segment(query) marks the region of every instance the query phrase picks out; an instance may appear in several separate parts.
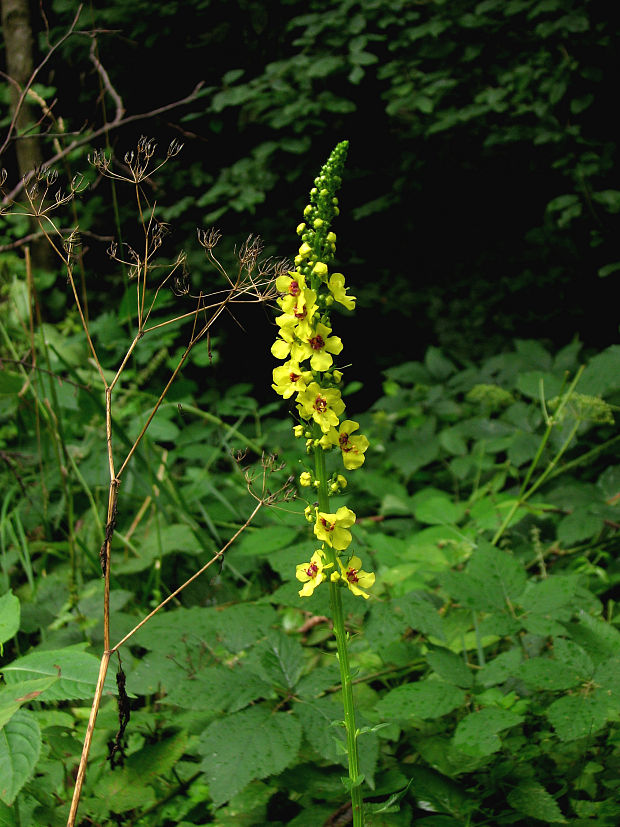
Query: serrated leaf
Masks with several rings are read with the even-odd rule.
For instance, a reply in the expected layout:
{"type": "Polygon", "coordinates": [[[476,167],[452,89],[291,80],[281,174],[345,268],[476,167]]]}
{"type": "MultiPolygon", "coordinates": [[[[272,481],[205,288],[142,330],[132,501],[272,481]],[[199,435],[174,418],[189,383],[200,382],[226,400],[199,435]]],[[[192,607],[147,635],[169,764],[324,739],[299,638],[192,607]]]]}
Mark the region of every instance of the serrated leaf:
{"type": "Polygon", "coordinates": [[[461,720],[457,726],[453,739],[453,745],[464,753],[474,756],[487,756],[501,749],[501,742],[497,733],[523,722],[523,717],[510,710],[492,707],[488,707],[473,713],[461,720]]]}
{"type": "Polygon", "coordinates": [[[560,823],[566,823],[566,819],[563,815],[556,801],[541,784],[532,780],[521,781],[518,786],[509,792],[507,798],[508,802],[515,810],[535,819],[551,824],[560,823]]]}
{"type": "Polygon", "coordinates": [[[0,597],[0,653],[2,644],[13,637],[19,629],[20,619],[20,603],[18,598],[10,591],[0,597]]]}
{"type": "Polygon", "coordinates": [[[303,670],[304,664],[304,656],[303,649],[298,641],[280,631],[269,633],[266,640],[260,642],[254,648],[248,662],[264,681],[277,687],[291,690],[295,688],[303,670]]]}
{"type": "Polygon", "coordinates": [[[430,599],[416,592],[412,592],[392,602],[396,611],[401,612],[408,626],[415,630],[444,641],[446,640],[443,617],[439,613],[437,608],[430,599]]]}
{"type": "Polygon", "coordinates": [[[520,604],[525,611],[541,614],[551,613],[570,603],[574,596],[580,579],[579,575],[551,575],[538,582],[529,581],[520,599],[520,604]]]}
{"type": "Polygon", "coordinates": [[[438,494],[434,496],[426,497],[417,501],[415,497],[413,498],[414,504],[414,515],[419,522],[432,525],[446,525],[457,523],[462,517],[465,512],[466,505],[454,503],[446,494],[438,494]]]}
{"type": "Polygon", "coordinates": [[[555,701],[546,711],[547,718],[555,729],[558,736],[562,741],[571,741],[594,734],[606,723],[608,706],[606,702],[597,692],[590,696],[585,696],[581,694],[565,696],[555,701]]]}
{"type": "Polygon", "coordinates": [[[18,793],[31,776],[38,760],[41,746],[41,737],[39,727],[35,717],[26,710],[18,710],[12,718],[0,731],[0,799],[7,805],[12,805],[18,793]]]}
{"type": "Polygon", "coordinates": [[[553,647],[555,658],[565,666],[573,671],[584,681],[592,677],[594,669],[594,665],[591,659],[585,650],[574,641],[563,638],[555,638],[553,647]]]}
{"type": "Polygon", "coordinates": [[[51,677],[19,682],[7,687],[0,688],[0,728],[10,720],[17,710],[24,704],[37,699],[44,692],[58,679],[58,675],[51,677]]]}
{"type": "Polygon", "coordinates": [[[208,778],[211,797],[217,808],[242,789],[253,779],[260,779],[279,773],[292,763],[297,757],[301,739],[301,725],[295,717],[285,712],[274,712],[266,705],[256,705],[210,724],[199,740],[199,750],[203,757],[200,767],[208,778]]]}
{"type": "Polygon", "coordinates": [[[214,716],[223,712],[236,712],[257,699],[269,697],[272,693],[271,685],[265,682],[248,667],[247,662],[243,661],[232,667],[220,666],[208,667],[191,676],[185,675],[170,684],[166,696],[162,698],[162,703],[174,705],[184,709],[210,710],[214,716]]]}
{"type": "MultiPolygon", "coordinates": [[[[96,657],[82,650],[83,644],[59,650],[34,651],[2,668],[5,680],[8,686],[22,681],[44,678],[57,678],[45,691],[43,699],[47,701],[87,699],[92,697],[97,683],[100,663],[96,657]]],[[[108,672],[104,688],[105,692],[117,694],[115,678],[108,672]]]]}
{"type": "Polygon", "coordinates": [[[506,603],[513,603],[522,593],[525,587],[527,578],[523,565],[510,554],[487,543],[481,543],[470,559],[467,568],[467,573],[485,584],[488,589],[499,592],[506,603]]]}
{"type": "Polygon", "coordinates": [[[620,632],[616,627],[600,618],[590,615],[582,609],[579,613],[579,623],[568,626],[568,631],[572,639],[584,649],[595,664],[601,663],[620,651],[620,632]]]}
{"type": "Polygon", "coordinates": [[[447,649],[436,648],[430,651],[426,657],[427,661],[434,671],[441,677],[448,682],[462,688],[470,688],[473,684],[473,675],[469,668],[462,658],[457,655],[453,652],[447,649]]]}
{"type": "Polygon", "coordinates": [[[271,606],[246,603],[233,605],[216,611],[216,629],[217,637],[228,650],[234,653],[242,651],[261,638],[267,633],[277,616],[271,606]]]}
{"type": "Polygon", "coordinates": [[[464,703],[465,693],[457,687],[442,681],[423,680],[416,683],[399,686],[392,690],[377,703],[376,709],[384,720],[409,720],[417,718],[426,719],[438,718],[449,713],[464,703]]]}
{"type": "Polygon", "coordinates": [[[277,550],[288,547],[294,542],[298,532],[295,528],[288,526],[281,526],[275,525],[271,526],[260,527],[254,531],[246,532],[236,547],[236,554],[257,556],[264,555],[277,550]]]}
{"type": "Polygon", "coordinates": [[[552,691],[569,689],[576,686],[580,683],[580,675],[578,671],[560,661],[542,657],[535,657],[523,662],[520,667],[518,674],[527,686],[534,689],[552,691]]]}
{"type": "Polygon", "coordinates": [[[517,675],[522,658],[521,652],[518,648],[514,648],[501,653],[491,661],[486,663],[484,667],[478,672],[476,678],[477,682],[486,687],[495,686],[505,682],[508,678],[517,675]]]}

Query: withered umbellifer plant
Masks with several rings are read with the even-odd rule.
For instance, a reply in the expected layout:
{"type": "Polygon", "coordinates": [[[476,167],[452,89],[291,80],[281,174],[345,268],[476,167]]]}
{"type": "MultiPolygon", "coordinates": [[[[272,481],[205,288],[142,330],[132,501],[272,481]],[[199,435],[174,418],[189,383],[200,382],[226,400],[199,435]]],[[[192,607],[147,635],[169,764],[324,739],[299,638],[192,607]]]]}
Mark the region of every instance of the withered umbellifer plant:
{"type": "MultiPolygon", "coordinates": [[[[132,339],[115,371],[104,370],[90,330],[83,287],[76,271],[82,265],[79,227],[66,230],[62,227],[59,210],[85,189],[80,178],[74,178],[67,192],[56,190],[57,176],[53,170],[38,170],[24,184],[26,206],[10,203],[4,212],[33,217],[57,256],[62,262],[88,346],[92,363],[99,377],[105,398],[105,441],[109,479],[104,538],[99,554],[103,581],[103,652],[67,823],[68,827],[75,824],[91,744],[110,660],[147,621],[218,560],[264,506],[291,495],[287,482],[275,494],[267,488],[267,477],[274,467],[274,459],[262,457],[262,485],[255,487],[256,473],[246,474],[247,485],[257,503],[245,522],[226,544],[187,580],[163,600],[118,642],[112,642],[110,634],[110,580],[114,565],[113,543],[122,482],[130,461],[195,345],[210,334],[213,325],[221,315],[240,303],[263,303],[276,297],[275,281],[291,267],[285,260],[261,259],[262,245],[258,237],[249,237],[238,250],[236,271],[231,275],[215,256],[215,248],[221,236],[217,230],[198,230],[198,239],[209,263],[221,279],[221,286],[194,289],[187,270],[185,253],[181,252],[171,261],[161,260],[168,226],[158,220],[156,206],[148,197],[145,184],[166,162],[180,152],[182,145],[172,141],[162,161],[155,158],[156,143],[141,137],[135,150],[126,154],[122,165],[104,152],[95,152],[89,160],[100,176],[132,187],[139,226],[139,243],[133,245],[111,242],[108,252],[110,257],[123,268],[135,291],[132,319],[132,339]],[[114,402],[122,387],[123,374],[142,339],[166,328],[186,322],[190,330],[185,348],[150,411],[145,416],[137,437],[126,453],[119,451],[114,439],[113,418],[114,402]],[[186,307],[163,318],[154,315],[158,297],[168,288],[186,307]]],[[[124,676],[119,658],[117,677],[120,730],[115,743],[118,749],[127,722],[129,706],[124,688],[124,676]]],[[[32,289],[32,275],[29,269],[28,280],[32,289]]]]}

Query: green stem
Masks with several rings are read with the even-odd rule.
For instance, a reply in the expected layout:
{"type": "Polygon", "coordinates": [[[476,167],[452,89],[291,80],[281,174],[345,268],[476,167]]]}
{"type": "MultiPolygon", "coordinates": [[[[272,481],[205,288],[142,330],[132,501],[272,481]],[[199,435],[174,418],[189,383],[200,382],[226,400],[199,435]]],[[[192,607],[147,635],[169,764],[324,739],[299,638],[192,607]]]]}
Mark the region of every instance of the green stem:
{"type": "MultiPolygon", "coordinates": [[[[334,632],[336,638],[337,652],[341,678],[344,719],[346,733],[349,776],[351,784],[350,792],[352,805],[353,827],[363,827],[364,821],[357,741],[357,733],[352,681],[347,646],[347,635],[345,627],[340,583],[329,580],[330,602],[334,632]]],[[[315,464],[315,475],[318,482],[318,493],[319,511],[330,514],[328,483],[325,461],[325,453],[319,445],[314,448],[315,464]]],[[[337,568],[338,560],[336,551],[330,547],[325,548],[330,563],[337,568]]],[[[316,424],[314,430],[314,436],[317,440],[322,433],[316,424]]]]}

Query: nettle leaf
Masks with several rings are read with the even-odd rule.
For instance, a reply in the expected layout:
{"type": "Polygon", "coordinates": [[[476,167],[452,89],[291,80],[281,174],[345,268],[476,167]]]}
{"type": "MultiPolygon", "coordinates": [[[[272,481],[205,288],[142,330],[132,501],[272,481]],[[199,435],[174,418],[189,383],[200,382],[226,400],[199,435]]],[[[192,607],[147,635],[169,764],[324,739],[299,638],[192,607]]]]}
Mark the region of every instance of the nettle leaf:
{"type": "Polygon", "coordinates": [[[477,756],[487,756],[501,749],[501,741],[497,733],[517,725],[523,721],[524,717],[512,711],[493,707],[488,707],[480,710],[469,715],[458,723],[453,739],[453,745],[468,755],[477,756]]]}
{"type": "Polygon", "coordinates": [[[580,575],[551,575],[537,582],[529,581],[520,599],[520,605],[525,611],[543,615],[554,612],[570,603],[574,596],[578,586],[580,575]]]}
{"type": "Polygon", "coordinates": [[[600,663],[620,651],[620,631],[610,623],[580,610],[578,623],[567,626],[567,630],[573,640],[585,650],[595,664],[600,663]]]}
{"type": "Polygon", "coordinates": [[[34,715],[25,710],[18,710],[12,718],[0,731],[0,799],[7,805],[12,805],[20,790],[32,775],[39,757],[41,742],[41,736],[39,727],[34,715]]]}
{"type": "Polygon", "coordinates": [[[0,655],[2,650],[2,644],[13,637],[19,629],[20,621],[20,603],[18,598],[10,591],[0,597],[0,655]]]}
{"type": "Polygon", "coordinates": [[[218,638],[229,651],[236,653],[247,648],[265,635],[276,620],[276,613],[270,606],[247,603],[234,605],[223,609],[215,609],[216,623],[216,629],[218,638]]]}
{"type": "Polygon", "coordinates": [[[491,661],[486,663],[478,672],[476,676],[476,681],[484,687],[489,687],[498,685],[503,683],[511,677],[518,674],[522,658],[521,652],[518,648],[514,648],[500,654],[491,661]]]}
{"type": "Polygon", "coordinates": [[[303,647],[293,638],[278,630],[270,632],[266,640],[262,641],[256,645],[248,659],[248,664],[264,681],[279,688],[291,690],[295,688],[303,670],[304,664],[304,654],[303,647]]]}
{"type": "Polygon", "coordinates": [[[208,778],[210,794],[215,806],[219,807],[242,789],[251,781],[279,773],[296,760],[301,740],[301,725],[293,715],[283,712],[274,712],[267,705],[256,705],[210,724],[199,740],[199,750],[203,757],[200,767],[208,778]]]}
{"type": "Polygon", "coordinates": [[[567,822],[554,798],[550,795],[542,785],[535,781],[529,779],[523,781],[515,788],[508,793],[507,800],[511,807],[529,817],[552,824],[567,822]]]}
{"type": "Polygon", "coordinates": [[[376,708],[382,719],[387,720],[435,719],[447,714],[465,703],[465,692],[453,685],[442,681],[424,680],[413,684],[408,684],[397,687],[389,692],[377,703],[376,708]]]}
{"type": "Polygon", "coordinates": [[[341,680],[339,668],[334,664],[329,666],[321,666],[313,668],[310,672],[302,677],[297,684],[295,690],[296,696],[306,699],[313,699],[320,695],[331,687],[338,686],[341,680]]]}
{"type": "Polygon", "coordinates": [[[391,602],[395,612],[401,613],[409,627],[423,634],[445,641],[446,637],[443,618],[439,613],[438,608],[427,594],[416,592],[412,592],[391,602]]]}
{"type": "Polygon", "coordinates": [[[581,680],[588,680],[592,675],[594,671],[594,665],[591,659],[584,649],[573,641],[562,638],[556,638],[554,641],[554,655],[559,662],[579,676],[581,680]]]}
{"type": "Polygon", "coordinates": [[[214,716],[225,712],[232,713],[244,708],[253,701],[272,696],[271,684],[265,682],[249,668],[245,661],[229,666],[215,666],[204,669],[191,676],[185,675],[182,680],[176,680],[170,685],[166,696],[161,699],[162,703],[174,705],[184,709],[209,710],[214,716]]]}
{"type": "MultiPolygon", "coordinates": [[[[45,678],[58,678],[45,691],[43,697],[44,701],[88,699],[92,697],[98,679],[100,662],[96,657],[82,650],[86,644],[80,644],[59,650],[34,651],[2,668],[5,680],[8,685],[24,681],[45,678]]],[[[104,687],[104,692],[118,694],[114,676],[108,673],[104,687]]]]}
{"type": "Polygon", "coordinates": [[[488,588],[501,594],[505,602],[514,603],[524,590],[526,583],[526,575],[523,565],[510,554],[489,544],[482,541],[473,554],[468,564],[467,569],[468,574],[486,584],[488,588]]]}
{"type": "MultiPolygon", "coordinates": [[[[414,766],[411,770],[411,790],[417,799],[430,802],[434,809],[462,818],[470,811],[471,806],[467,796],[461,786],[451,779],[446,777],[435,771],[426,767],[414,766]]],[[[420,822],[416,820],[416,825],[420,822]]],[[[451,819],[449,823],[454,823],[451,819]]]]}
{"type": "Polygon", "coordinates": [[[576,686],[581,682],[580,673],[575,669],[560,661],[542,657],[534,657],[522,663],[517,675],[522,679],[527,686],[534,689],[551,691],[568,689],[576,686]]]}
{"type": "Polygon", "coordinates": [[[562,545],[569,547],[589,539],[597,536],[603,527],[603,523],[600,517],[590,511],[588,507],[576,508],[571,514],[563,517],[557,528],[557,536],[562,545]]]}
{"type": "Polygon", "coordinates": [[[434,671],[443,679],[459,687],[467,689],[472,687],[474,681],[472,673],[468,666],[463,659],[453,652],[447,649],[439,648],[430,651],[426,657],[427,661],[434,671]]]}
{"type": "Polygon", "coordinates": [[[546,711],[546,716],[554,728],[559,738],[563,741],[571,741],[594,734],[606,724],[608,713],[608,704],[606,698],[601,696],[600,692],[595,692],[591,695],[578,694],[565,696],[555,701],[546,711]]]}
{"type": "Polygon", "coordinates": [[[22,705],[36,699],[60,678],[56,675],[50,677],[26,681],[17,682],[7,687],[0,689],[0,727],[4,726],[13,716],[22,705]]]}

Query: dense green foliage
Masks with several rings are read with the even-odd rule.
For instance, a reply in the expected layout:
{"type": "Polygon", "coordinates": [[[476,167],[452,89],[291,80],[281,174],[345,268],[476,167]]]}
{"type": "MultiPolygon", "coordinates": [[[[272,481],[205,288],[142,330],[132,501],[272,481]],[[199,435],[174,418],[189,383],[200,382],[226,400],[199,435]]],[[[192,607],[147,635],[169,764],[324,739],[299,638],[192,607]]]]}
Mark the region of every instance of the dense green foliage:
{"type": "MultiPolygon", "coordinates": [[[[366,798],[377,803],[368,824],[453,824],[617,823],[619,638],[613,595],[617,587],[618,467],[613,458],[617,442],[610,405],[620,394],[619,348],[610,348],[589,362],[574,391],[565,382],[579,367],[577,344],[552,355],[535,342],[519,341],[513,351],[460,371],[438,349],[429,348],[423,363],[404,363],[385,372],[384,395],[359,419],[372,440],[366,467],[357,475],[355,549],[379,576],[372,601],[346,600],[361,725],[388,725],[359,740],[366,798]],[[545,430],[550,434],[535,470],[523,488],[545,430]]],[[[317,824],[333,815],[345,799],[339,732],[338,674],[321,590],[301,604],[294,564],[314,547],[303,530],[302,501],[266,510],[227,554],[221,574],[196,581],[172,608],[149,622],[121,652],[131,704],[126,763],[111,773],[104,756],[118,726],[116,705],[110,696],[101,711],[82,808],[83,822],[141,824],[317,824]]],[[[14,825],[16,799],[23,823],[63,824],[85,721],[85,706],[95,684],[101,630],[97,503],[104,497],[100,402],[85,384],[82,335],[67,328],[50,344],[52,368],[72,380],[59,385],[44,377],[20,395],[23,380],[11,369],[2,378],[3,508],[1,525],[3,596],[0,600],[4,686],[0,691],[3,824],[14,825]],[[60,432],[69,454],[79,461],[80,478],[69,475],[40,446],[60,447],[60,432]],[[37,442],[37,405],[55,384],[55,416],[40,420],[39,428],[52,438],[37,442]],[[81,565],[71,563],[70,544],[81,565]]],[[[288,422],[253,403],[247,388],[231,388],[217,404],[215,418],[210,393],[188,396],[182,384],[141,450],[121,496],[112,589],[113,637],[116,641],[242,522],[252,503],[231,449],[276,449],[285,460],[297,454],[288,422]]],[[[150,398],[135,380],[129,382],[117,425],[129,429],[150,398]]]]}

